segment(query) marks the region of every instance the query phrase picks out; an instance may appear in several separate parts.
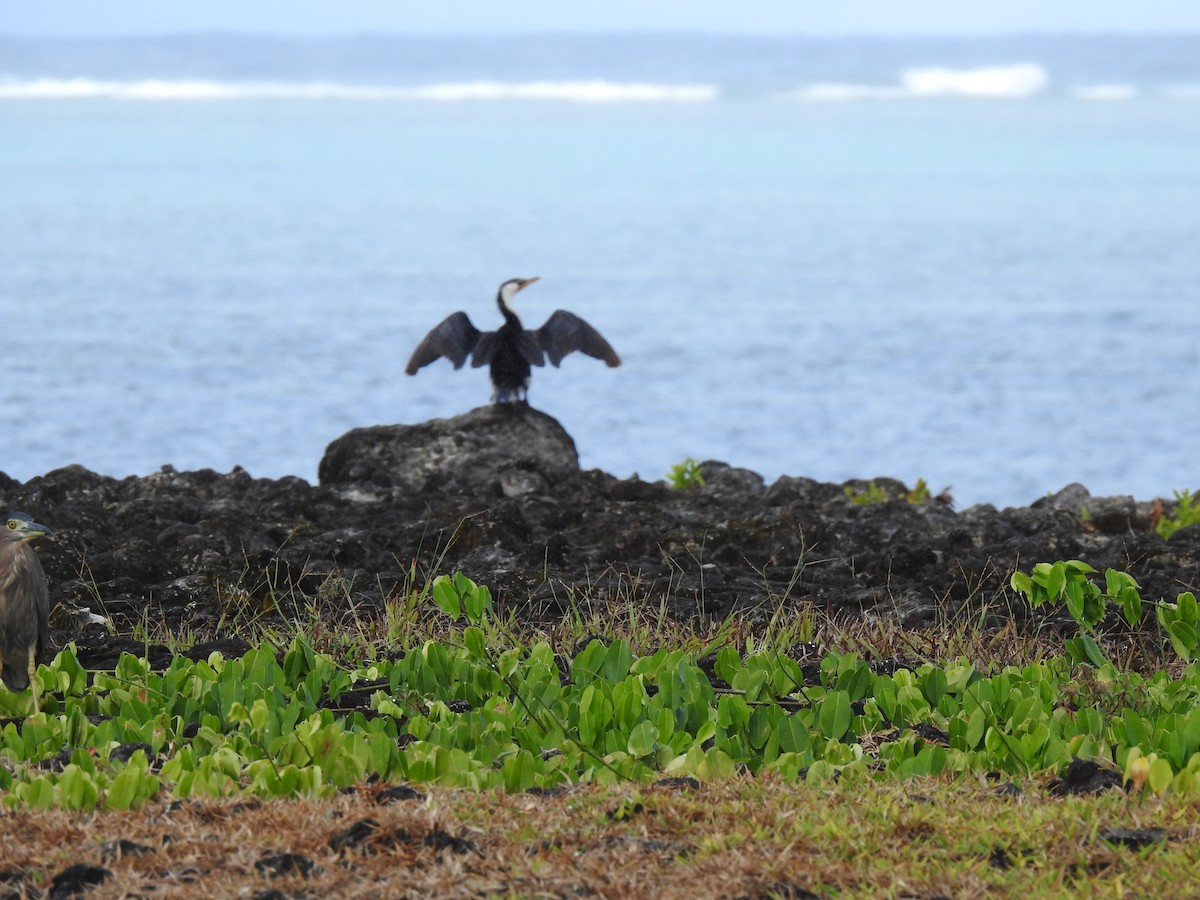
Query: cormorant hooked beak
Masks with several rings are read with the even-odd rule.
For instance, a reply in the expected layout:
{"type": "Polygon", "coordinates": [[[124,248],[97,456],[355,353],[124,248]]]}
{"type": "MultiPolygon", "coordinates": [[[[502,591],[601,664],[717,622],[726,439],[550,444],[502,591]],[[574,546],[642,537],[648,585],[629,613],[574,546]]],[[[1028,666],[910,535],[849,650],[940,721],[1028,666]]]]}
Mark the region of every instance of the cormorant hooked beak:
{"type": "Polygon", "coordinates": [[[530,278],[519,280],[517,291],[519,291],[531,284],[540,280],[540,276],[535,276],[530,278]]]}

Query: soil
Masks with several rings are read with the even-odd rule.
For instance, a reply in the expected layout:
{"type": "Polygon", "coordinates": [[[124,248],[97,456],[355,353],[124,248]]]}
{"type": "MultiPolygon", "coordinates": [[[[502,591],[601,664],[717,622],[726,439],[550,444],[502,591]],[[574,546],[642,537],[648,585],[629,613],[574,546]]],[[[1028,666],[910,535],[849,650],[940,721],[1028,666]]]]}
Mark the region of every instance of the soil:
{"type": "Polygon", "coordinates": [[[757,473],[713,460],[700,465],[703,483],[686,489],[579,468],[574,442],[554,419],[526,406],[487,406],[452,419],[354,430],[331,444],[320,464],[317,486],[295,477],[256,479],[244,470],[179,472],[168,466],[149,476],[114,479],[72,465],[20,483],[0,473],[0,509],[26,511],[57,530],[37,546],[51,583],[55,642],[76,641],[84,665],[103,668],[125,648],[148,653],[157,664],[170,657],[166,647],[145,644],[148,624],[165,634],[194,634],[205,640],[192,654],[239,650],[246,617],[290,616],[300,609],[323,609],[333,623],[348,604],[359,619],[382,608],[387,597],[439,572],[461,571],[491,588],[500,609],[541,621],[558,618],[573,600],[619,597],[664,605],[677,620],[722,619],[732,612],[763,623],[785,604],[809,604],[830,614],[890,620],[915,629],[964,614],[991,624],[1041,628],[1056,620],[1033,614],[1008,584],[1012,571],[1043,561],[1076,558],[1133,573],[1146,597],[1169,597],[1200,585],[1200,526],[1186,527],[1164,540],[1152,528],[1163,504],[1124,497],[1096,498],[1076,484],[1021,508],[998,509],[984,504],[957,511],[946,494],[912,501],[911,487],[886,477],[834,485],[786,475],[768,486],[757,473]]]}

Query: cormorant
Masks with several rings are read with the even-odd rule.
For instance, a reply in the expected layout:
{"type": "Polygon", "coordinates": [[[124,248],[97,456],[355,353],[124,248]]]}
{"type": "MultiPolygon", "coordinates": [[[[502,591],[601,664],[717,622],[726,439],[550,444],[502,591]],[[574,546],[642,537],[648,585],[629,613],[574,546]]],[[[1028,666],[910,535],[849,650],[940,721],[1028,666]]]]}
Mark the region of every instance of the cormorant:
{"type": "Polygon", "coordinates": [[[619,366],[620,359],[608,342],[585,320],[568,311],[557,309],[541,327],[535,330],[526,330],[509,304],[520,290],[540,279],[534,277],[527,279],[510,279],[500,286],[496,301],[505,322],[497,331],[482,332],[473,325],[465,312],[454,312],[427,334],[415,350],[406,367],[406,374],[414,376],[419,369],[443,356],[460,369],[470,355],[473,367],[490,366],[490,375],[494,388],[492,403],[526,401],[532,366],[544,366],[544,355],[557,368],[565,355],[577,350],[603,361],[610,367],[619,366]]]}

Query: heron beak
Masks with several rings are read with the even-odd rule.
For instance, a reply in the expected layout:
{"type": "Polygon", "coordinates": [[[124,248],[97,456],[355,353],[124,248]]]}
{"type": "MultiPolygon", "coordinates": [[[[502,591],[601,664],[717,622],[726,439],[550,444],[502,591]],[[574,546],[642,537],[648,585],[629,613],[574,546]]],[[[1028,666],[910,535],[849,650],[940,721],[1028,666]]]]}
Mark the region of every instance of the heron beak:
{"type": "Polygon", "coordinates": [[[51,535],[54,533],[49,527],[38,523],[24,523],[24,525],[19,531],[22,541],[31,540],[40,537],[51,535]]]}
{"type": "Polygon", "coordinates": [[[519,291],[523,289],[529,285],[540,280],[540,276],[535,276],[528,279],[521,280],[518,286],[517,290],[519,291]]]}

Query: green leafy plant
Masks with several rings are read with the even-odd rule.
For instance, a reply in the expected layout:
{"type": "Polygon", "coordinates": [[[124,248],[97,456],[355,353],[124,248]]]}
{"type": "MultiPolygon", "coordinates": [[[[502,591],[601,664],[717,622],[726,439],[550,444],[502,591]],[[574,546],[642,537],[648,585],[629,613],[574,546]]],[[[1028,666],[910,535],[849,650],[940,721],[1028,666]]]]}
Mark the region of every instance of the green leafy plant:
{"type": "Polygon", "coordinates": [[[1174,491],[1175,505],[1172,511],[1160,514],[1154,528],[1161,537],[1168,538],[1180,528],[1195,524],[1200,524],[1200,494],[1192,495],[1189,489],[1181,491],[1174,491]]]}
{"type": "Polygon", "coordinates": [[[1066,649],[1075,661],[1103,665],[1108,661],[1091,635],[1103,620],[1108,602],[1117,603],[1129,625],[1137,627],[1142,622],[1144,602],[1154,606],[1157,620],[1169,638],[1175,652],[1183,659],[1191,659],[1200,649],[1200,610],[1193,592],[1181,592],[1174,603],[1163,600],[1143,601],[1137,581],[1127,573],[1111,568],[1104,572],[1105,586],[1103,590],[1088,577],[1098,570],[1079,560],[1036,564],[1030,574],[1015,572],[1011,578],[1010,585],[1026,596],[1032,606],[1062,602],[1081,630],[1081,635],[1066,642],[1066,649]]]}
{"type": "Polygon", "coordinates": [[[884,504],[888,499],[886,493],[872,480],[865,490],[859,491],[850,485],[844,486],[844,495],[857,505],[863,506],[884,504]]]}
{"type": "Polygon", "coordinates": [[[925,478],[918,478],[914,487],[907,492],[905,499],[910,503],[918,505],[930,499],[931,493],[925,478]]]}
{"type": "MultiPolygon", "coordinates": [[[[845,485],[843,491],[846,497],[856,504],[861,506],[876,505],[881,505],[893,498],[872,479],[864,490],[858,490],[852,485],[845,485]]],[[[918,478],[914,487],[903,492],[899,497],[910,503],[918,505],[930,499],[932,495],[925,478],[918,478]]]]}
{"type": "Polygon", "coordinates": [[[667,480],[673,488],[684,490],[700,488],[704,483],[701,464],[696,460],[690,457],[681,462],[673,465],[667,475],[667,480]]]}
{"type": "MultiPolygon", "coordinates": [[[[558,651],[544,638],[514,643],[495,618],[490,591],[460,573],[433,579],[427,593],[444,615],[442,639],[422,639],[393,659],[380,658],[346,667],[299,635],[283,650],[265,644],[238,658],[176,659],[162,672],[130,654],[107,672],[83,671],[70,646],[38,671],[43,711],[0,728],[0,803],[11,808],[131,809],[165,797],[325,797],[368,778],[519,791],[568,783],[646,783],[670,774],[717,781],[741,773],[815,782],[1054,770],[1077,756],[1110,758],[1144,789],[1155,793],[1200,791],[1200,667],[1144,675],[1116,670],[1090,637],[1111,601],[1137,622],[1143,606],[1134,579],[1109,569],[1102,588],[1085,562],[1063,561],[1013,575],[1013,585],[1039,602],[1062,602],[1082,628],[1067,654],[985,673],[965,657],[880,673],[855,653],[825,653],[817,670],[803,669],[784,646],[722,634],[716,645],[638,650],[627,638],[591,639],[580,650],[558,651]]],[[[1159,619],[1179,649],[1194,648],[1200,615],[1194,596],[1181,594],[1176,604],[1156,603],[1159,619]]],[[[0,691],[0,718],[24,714],[27,697],[0,691]]]]}
{"type": "Polygon", "coordinates": [[[452,576],[442,575],[433,580],[432,591],[435,605],[454,620],[464,615],[470,623],[478,624],[493,613],[493,605],[490,590],[485,586],[478,585],[462,573],[456,573],[452,576]]]}

